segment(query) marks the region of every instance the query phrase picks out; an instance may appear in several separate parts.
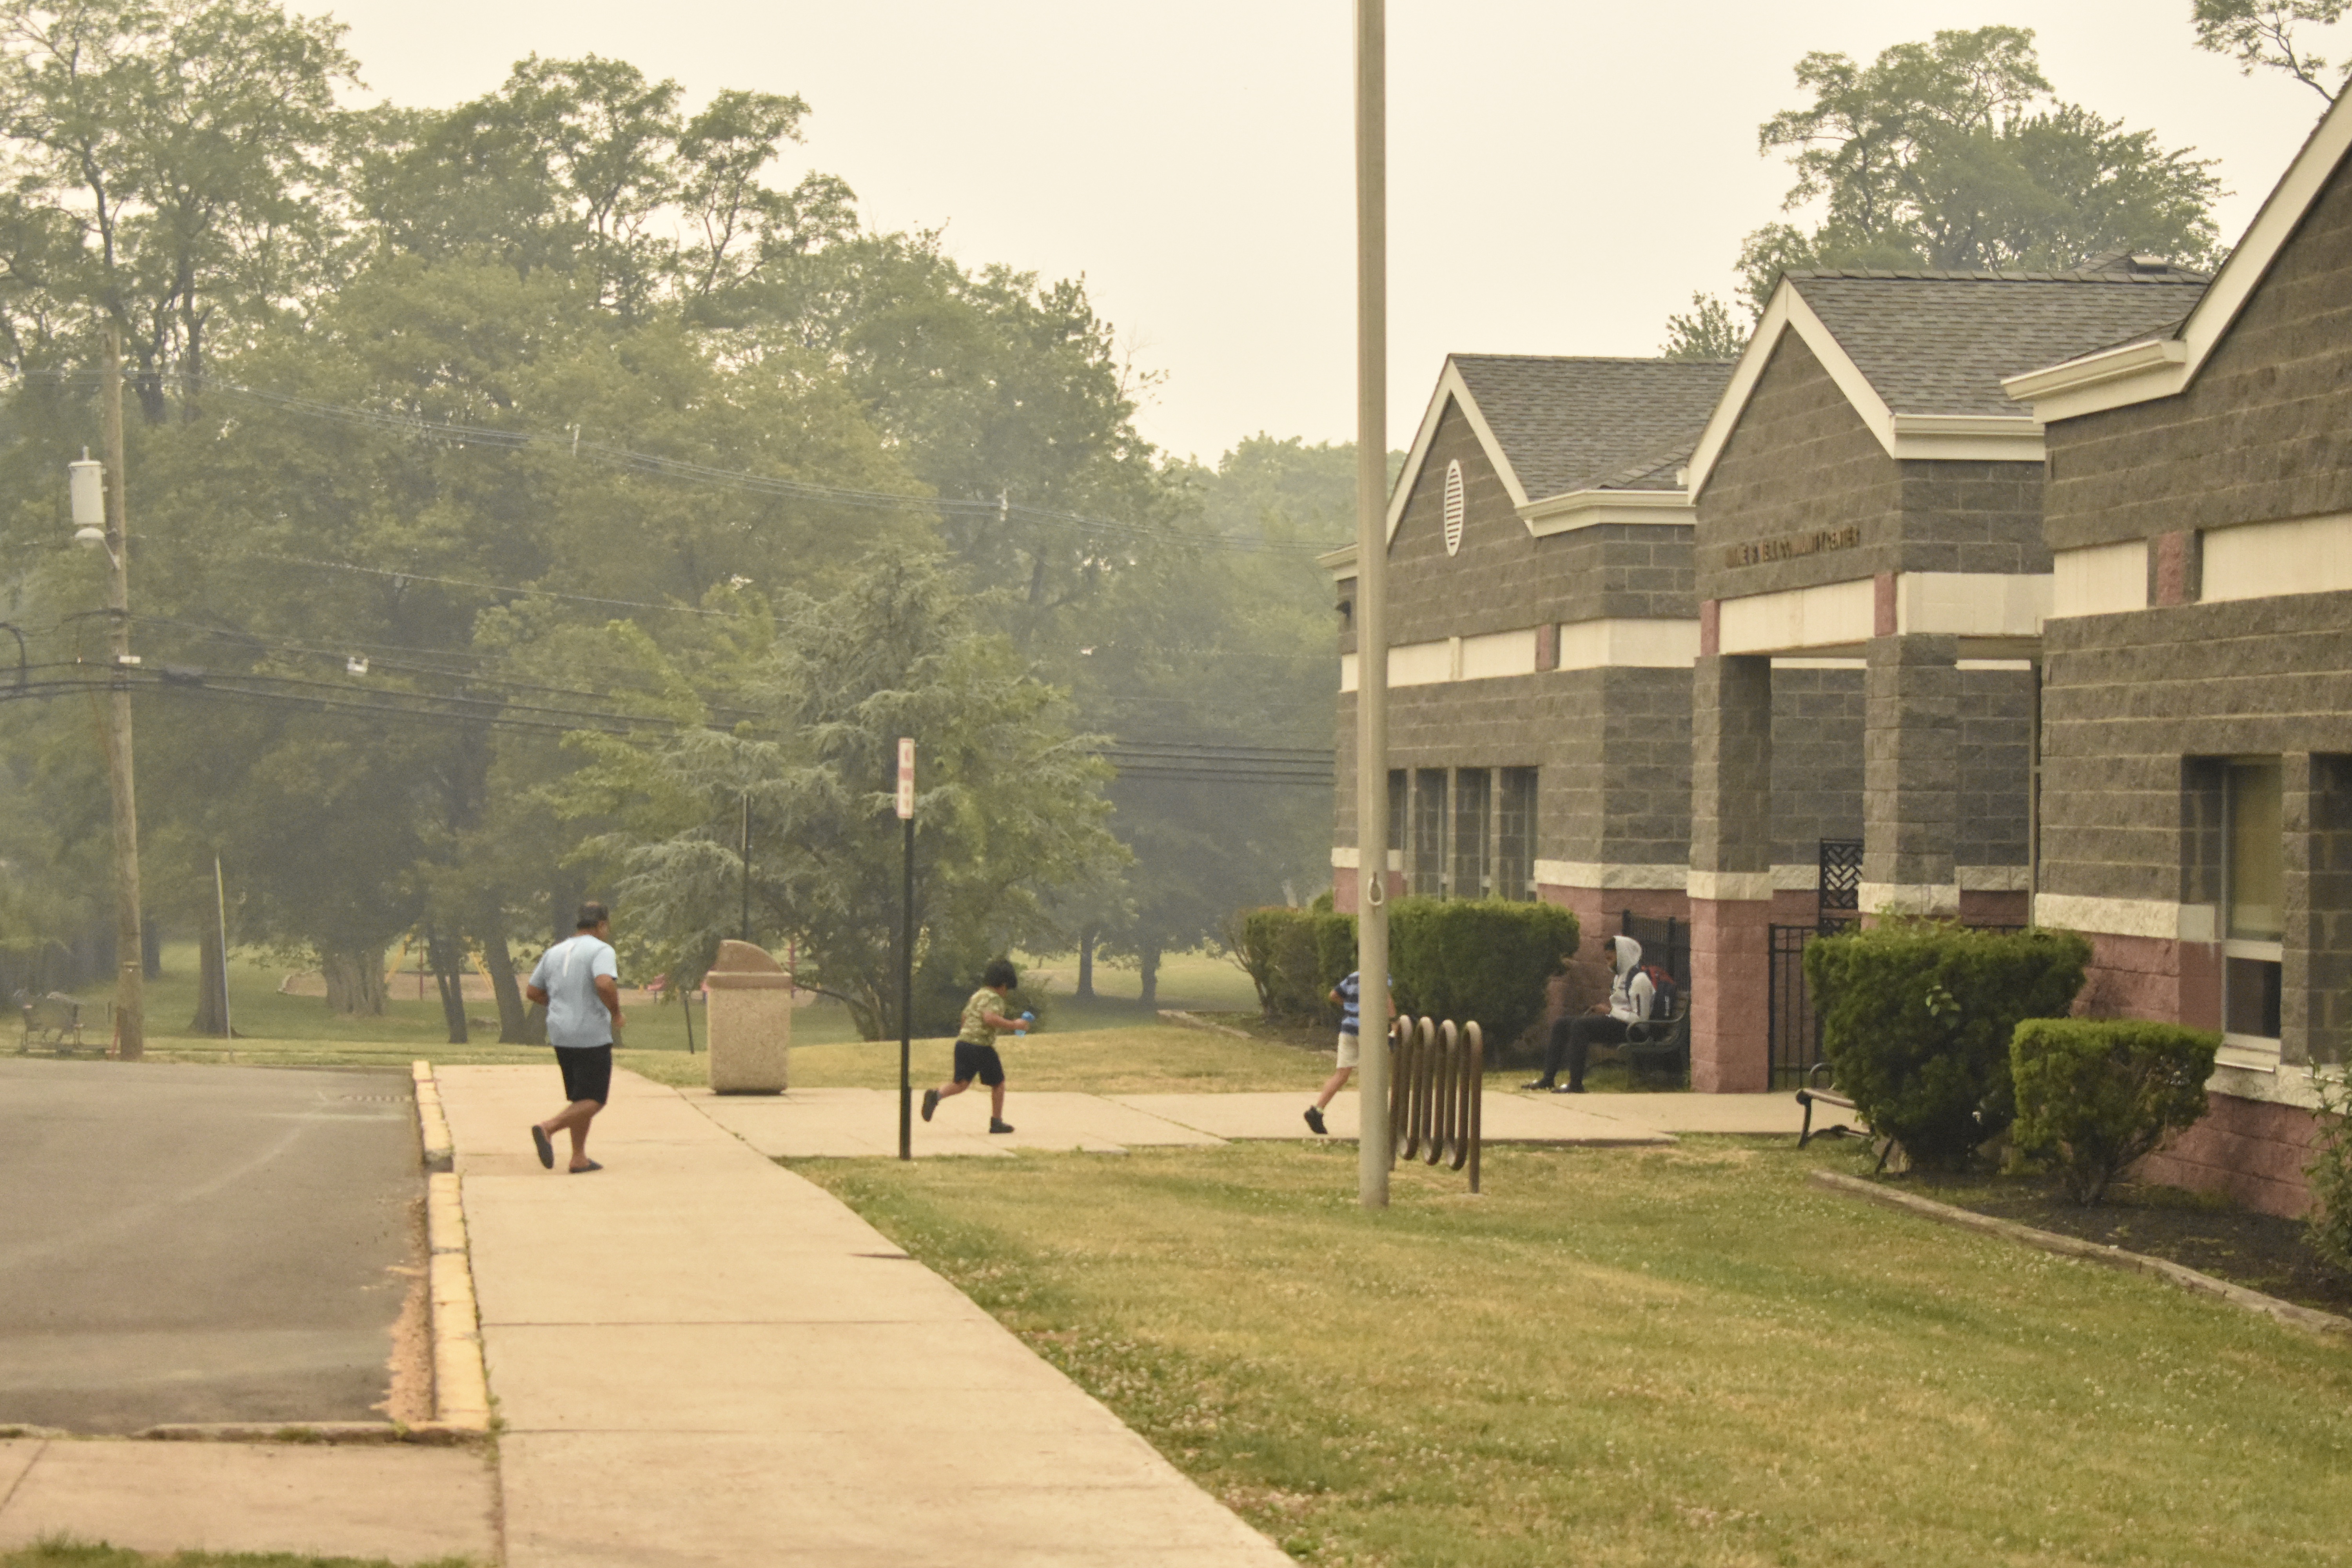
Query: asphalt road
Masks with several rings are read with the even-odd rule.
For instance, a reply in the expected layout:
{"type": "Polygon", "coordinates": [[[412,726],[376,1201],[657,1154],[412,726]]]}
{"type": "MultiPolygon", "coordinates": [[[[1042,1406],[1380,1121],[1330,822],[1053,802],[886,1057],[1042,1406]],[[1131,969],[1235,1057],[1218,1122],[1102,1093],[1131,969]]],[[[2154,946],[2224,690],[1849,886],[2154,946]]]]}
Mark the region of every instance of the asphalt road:
{"type": "Polygon", "coordinates": [[[407,1074],[0,1058],[0,1421],[103,1435],[168,1422],[382,1420],[394,1326],[417,1262],[411,1210],[422,1192],[411,1083],[407,1074]]]}

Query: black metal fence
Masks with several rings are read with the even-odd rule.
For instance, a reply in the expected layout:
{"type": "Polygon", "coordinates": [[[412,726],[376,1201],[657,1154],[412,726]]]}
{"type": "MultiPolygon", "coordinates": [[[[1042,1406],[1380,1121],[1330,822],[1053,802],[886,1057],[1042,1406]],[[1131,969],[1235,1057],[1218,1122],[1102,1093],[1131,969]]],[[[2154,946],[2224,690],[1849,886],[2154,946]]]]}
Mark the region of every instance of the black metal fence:
{"type": "Polygon", "coordinates": [[[1661,966],[1686,991],[1690,984],[1690,928],[1688,922],[1671,917],[1642,917],[1628,910],[1621,911],[1619,934],[1633,938],[1643,948],[1643,962],[1661,966]]]}

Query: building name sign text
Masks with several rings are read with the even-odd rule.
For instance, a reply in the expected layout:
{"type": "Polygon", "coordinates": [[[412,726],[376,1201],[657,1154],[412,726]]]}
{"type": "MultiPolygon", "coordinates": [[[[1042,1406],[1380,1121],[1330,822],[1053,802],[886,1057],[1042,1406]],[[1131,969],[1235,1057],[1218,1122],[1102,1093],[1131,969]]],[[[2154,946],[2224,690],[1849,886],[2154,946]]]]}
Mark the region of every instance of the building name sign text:
{"type": "Polygon", "coordinates": [[[1738,567],[1805,556],[1821,552],[1854,548],[1860,544],[1859,525],[1849,525],[1841,529],[1817,531],[1726,547],[1724,559],[1727,566],[1738,567]]]}

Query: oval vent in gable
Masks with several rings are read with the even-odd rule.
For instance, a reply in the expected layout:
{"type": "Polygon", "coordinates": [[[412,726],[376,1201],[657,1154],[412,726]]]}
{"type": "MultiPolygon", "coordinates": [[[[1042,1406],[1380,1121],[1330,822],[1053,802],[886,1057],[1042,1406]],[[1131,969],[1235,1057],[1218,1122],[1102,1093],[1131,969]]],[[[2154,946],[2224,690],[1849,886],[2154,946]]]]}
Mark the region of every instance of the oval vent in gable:
{"type": "Polygon", "coordinates": [[[1444,537],[1447,555],[1453,556],[1458,553],[1463,536],[1465,517],[1465,491],[1461,464],[1458,459],[1449,461],[1444,482],[1444,537]]]}

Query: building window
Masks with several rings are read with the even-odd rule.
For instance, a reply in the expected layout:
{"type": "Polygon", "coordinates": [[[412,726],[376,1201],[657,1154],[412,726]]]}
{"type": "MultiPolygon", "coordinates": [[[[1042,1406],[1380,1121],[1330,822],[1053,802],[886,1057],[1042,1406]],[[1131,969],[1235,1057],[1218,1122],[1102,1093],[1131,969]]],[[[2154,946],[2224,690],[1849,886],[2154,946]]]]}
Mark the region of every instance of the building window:
{"type": "Polygon", "coordinates": [[[2279,1049],[2284,925],[2283,777],[2278,759],[2259,759],[2231,762],[2224,776],[2223,904],[2224,913],[2223,1031],[2230,1044],[2275,1055],[2279,1049]]]}
{"type": "Polygon", "coordinates": [[[1405,864],[1410,790],[1409,773],[1403,770],[1391,770],[1388,775],[1387,821],[1388,825],[1387,847],[1391,867],[1401,867],[1405,864]]]}
{"type": "Polygon", "coordinates": [[[1416,772],[1411,863],[1411,890],[1415,896],[1442,897],[1444,891],[1447,773],[1443,770],[1420,770],[1416,772]]]}
{"type": "Polygon", "coordinates": [[[1496,897],[1521,901],[1535,897],[1534,866],[1537,826],[1537,770],[1533,768],[1501,769],[1498,811],[1499,826],[1495,885],[1496,897]]]}
{"type": "Polygon", "coordinates": [[[1492,773],[1485,770],[1463,770],[1457,773],[1454,817],[1454,859],[1451,890],[1454,897],[1472,899],[1491,895],[1493,810],[1492,773]]]}

